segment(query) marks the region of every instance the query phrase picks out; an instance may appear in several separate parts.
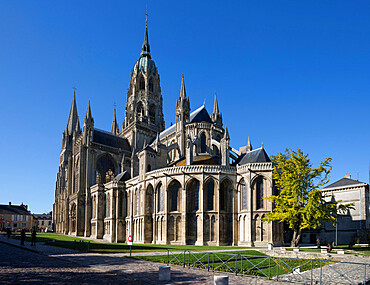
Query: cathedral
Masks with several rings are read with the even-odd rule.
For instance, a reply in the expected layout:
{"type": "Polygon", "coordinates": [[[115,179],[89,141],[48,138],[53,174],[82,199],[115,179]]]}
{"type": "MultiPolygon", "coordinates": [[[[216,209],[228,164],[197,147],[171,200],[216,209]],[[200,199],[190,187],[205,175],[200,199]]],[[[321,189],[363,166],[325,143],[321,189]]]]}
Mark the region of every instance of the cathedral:
{"type": "Polygon", "coordinates": [[[53,220],[56,232],[105,240],[109,242],[126,242],[130,234],[134,243],[169,244],[265,246],[269,243],[280,245],[283,241],[283,232],[281,223],[263,221],[264,215],[272,210],[274,204],[263,198],[275,192],[272,177],[273,165],[263,146],[253,150],[249,138],[246,146],[236,149],[231,147],[229,134],[222,118],[215,93],[212,114],[208,112],[204,105],[191,112],[183,75],[175,109],[176,123],[166,129],[163,113],[163,104],[158,69],[151,55],[147,29],[146,25],[142,51],[132,70],[127,95],[124,121],[120,131],[115,110],[110,132],[95,128],[89,101],[81,130],[74,94],[66,129],[63,133],[62,146],[55,190],[55,201],[53,207],[53,220]]]}

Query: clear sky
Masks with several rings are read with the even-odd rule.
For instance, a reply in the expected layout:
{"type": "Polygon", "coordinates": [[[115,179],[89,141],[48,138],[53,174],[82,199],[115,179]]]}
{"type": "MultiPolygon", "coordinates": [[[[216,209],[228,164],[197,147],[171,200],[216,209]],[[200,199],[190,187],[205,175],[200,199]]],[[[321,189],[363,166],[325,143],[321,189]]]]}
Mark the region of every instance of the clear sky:
{"type": "Polygon", "coordinates": [[[311,157],[315,164],[329,156],[333,159],[332,164],[331,183],[348,173],[364,182],[369,182],[370,142],[370,1],[149,1],[0,1],[0,131],[0,203],[28,204],[33,213],[51,211],[63,132],[66,126],[75,84],[78,110],[81,124],[90,98],[96,128],[110,130],[115,102],[120,128],[123,121],[126,96],[131,68],[139,57],[144,36],[146,3],[148,7],[151,53],[160,73],[166,127],[174,122],[176,98],[180,92],[181,75],[183,72],[192,110],[196,109],[206,100],[206,108],[212,113],[214,91],[218,94],[219,106],[231,137],[231,145],[235,148],[245,145],[249,135],[254,148],[262,144],[270,156],[289,148],[300,148],[311,157]]]}

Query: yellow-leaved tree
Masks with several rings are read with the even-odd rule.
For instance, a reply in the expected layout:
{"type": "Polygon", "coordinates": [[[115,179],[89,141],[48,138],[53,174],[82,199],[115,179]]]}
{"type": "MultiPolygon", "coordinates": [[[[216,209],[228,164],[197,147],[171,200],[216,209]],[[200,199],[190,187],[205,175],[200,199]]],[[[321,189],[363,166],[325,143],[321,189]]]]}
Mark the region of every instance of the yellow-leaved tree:
{"type": "Polygon", "coordinates": [[[273,176],[277,191],[277,195],[272,195],[266,198],[274,203],[274,210],[266,215],[266,221],[276,221],[285,222],[293,232],[291,243],[292,248],[297,246],[303,229],[318,228],[322,222],[330,222],[335,226],[337,213],[344,213],[350,209],[353,209],[353,203],[346,204],[342,204],[341,201],[333,201],[327,198],[332,195],[323,195],[319,188],[329,181],[328,175],[332,168],[330,165],[331,160],[330,156],[321,162],[317,168],[313,167],[307,154],[305,154],[299,149],[295,151],[288,149],[284,152],[272,157],[274,164],[273,176]]]}

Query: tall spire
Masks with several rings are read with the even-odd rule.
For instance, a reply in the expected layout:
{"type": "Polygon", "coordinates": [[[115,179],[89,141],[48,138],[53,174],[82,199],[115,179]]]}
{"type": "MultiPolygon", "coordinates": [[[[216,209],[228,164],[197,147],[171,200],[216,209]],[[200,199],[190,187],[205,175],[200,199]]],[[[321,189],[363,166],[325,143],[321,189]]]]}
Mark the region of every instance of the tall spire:
{"type": "Polygon", "coordinates": [[[119,132],[119,128],[116,118],[116,109],[114,109],[114,114],[111,128],[111,132],[112,134],[116,134],[116,136],[119,132]]]}
{"type": "Polygon", "coordinates": [[[72,104],[71,105],[68,121],[67,126],[67,133],[68,135],[72,135],[76,127],[77,121],[79,120],[78,117],[76,104],[75,91],[74,91],[72,104]]]}
{"type": "Polygon", "coordinates": [[[151,58],[150,53],[150,48],[148,36],[148,21],[147,16],[148,16],[146,13],[146,25],[145,29],[144,42],[143,41],[141,56],[146,56],[150,58],[151,58]]]}
{"type": "Polygon", "coordinates": [[[180,98],[186,99],[186,93],[184,80],[184,76],[182,73],[182,79],[180,93],[180,98]]]}

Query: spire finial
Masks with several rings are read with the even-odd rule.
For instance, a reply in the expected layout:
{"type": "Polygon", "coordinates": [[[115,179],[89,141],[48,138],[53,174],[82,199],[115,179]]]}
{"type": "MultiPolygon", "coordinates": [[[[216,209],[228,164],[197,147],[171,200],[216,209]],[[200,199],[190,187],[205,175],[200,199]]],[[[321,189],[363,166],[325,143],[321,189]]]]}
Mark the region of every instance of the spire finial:
{"type": "Polygon", "coordinates": [[[145,13],[146,17],[145,34],[144,39],[144,43],[143,41],[141,56],[148,56],[150,59],[150,47],[148,37],[148,16],[149,16],[147,12],[145,13]]]}

